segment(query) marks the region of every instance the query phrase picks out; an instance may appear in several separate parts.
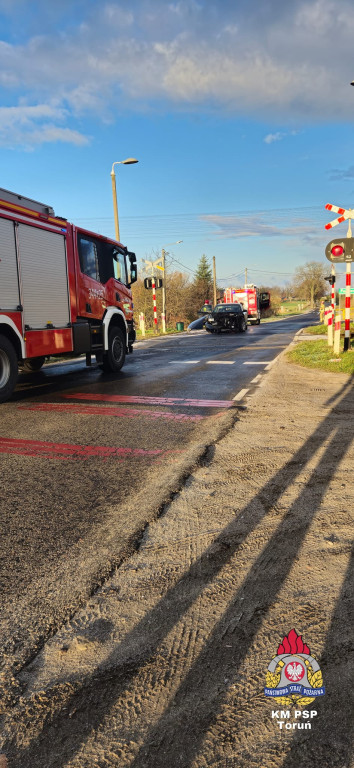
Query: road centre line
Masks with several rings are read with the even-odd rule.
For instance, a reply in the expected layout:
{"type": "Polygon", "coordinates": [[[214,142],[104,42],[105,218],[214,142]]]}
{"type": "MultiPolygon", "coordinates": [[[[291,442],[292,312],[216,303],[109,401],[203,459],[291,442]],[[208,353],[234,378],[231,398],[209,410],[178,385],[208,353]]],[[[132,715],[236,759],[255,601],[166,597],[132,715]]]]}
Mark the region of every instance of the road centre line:
{"type": "Polygon", "coordinates": [[[238,393],[233,399],[234,401],[238,401],[242,400],[244,396],[248,393],[249,389],[243,389],[238,392],[238,393]]]}
{"type": "Polygon", "coordinates": [[[151,411],[143,409],[118,407],[97,405],[86,405],[79,403],[53,403],[35,404],[19,405],[17,410],[22,410],[40,412],[57,412],[72,413],[77,415],[106,416],[124,418],[145,417],[153,419],[162,419],[182,422],[185,421],[192,421],[197,422],[204,418],[200,415],[193,415],[168,411],[151,411]]]}
{"type": "Polygon", "coordinates": [[[200,360],[177,360],[173,361],[169,361],[170,364],[196,364],[200,363],[200,360]]]}
{"type": "Polygon", "coordinates": [[[184,398],[178,398],[143,396],[115,395],[92,393],[76,393],[74,394],[65,394],[61,396],[66,399],[89,400],[104,402],[123,403],[133,403],[147,405],[163,405],[189,407],[201,407],[228,408],[233,406],[233,400],[203,400],[184,398]]]}
{"type": "Polygon", "coordinates": [[[206,364],[223,365],[231,365],[235,364],[235,361],[231,361],[213,360],[209,360],[211,361],[206,361],[206,364]]]}

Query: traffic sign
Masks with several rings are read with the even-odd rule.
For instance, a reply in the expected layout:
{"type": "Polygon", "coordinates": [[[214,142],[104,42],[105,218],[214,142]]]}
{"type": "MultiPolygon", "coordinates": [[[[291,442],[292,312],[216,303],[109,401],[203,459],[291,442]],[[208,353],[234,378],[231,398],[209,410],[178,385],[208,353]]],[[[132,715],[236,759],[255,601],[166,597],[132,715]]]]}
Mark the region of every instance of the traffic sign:
{"type": "Polygon", "coordinates": [[[328,223],[324,228],[328,230],[342,222],[349,219],[354,219],[354,209],[346,209],[329,204],[326,204],[324,209],[336,212],[341,214],[340,217],[328,223]]]}
{"type": "Polygon", "coordinates": [[[325,251],[326,258],[333,263],[348,263],[354,261],[354,238],[346,238],[333,240],[327,244],[325,251]]]}

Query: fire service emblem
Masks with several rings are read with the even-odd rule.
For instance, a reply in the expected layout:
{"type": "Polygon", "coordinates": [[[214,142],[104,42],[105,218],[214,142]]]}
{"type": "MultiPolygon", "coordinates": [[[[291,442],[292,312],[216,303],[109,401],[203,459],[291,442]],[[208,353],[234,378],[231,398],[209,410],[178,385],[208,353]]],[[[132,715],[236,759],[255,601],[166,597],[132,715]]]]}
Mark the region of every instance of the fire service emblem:
{"type": "Polygon", "coordinates": [[[322,674],[318,663],[315,658],[311,655],[309,647],[303,641],[301,636],[293,628],[283,639],[277,650],[277,654],[269,664],[266,676],[266,686],[264,690],[265,696],[270,697],[279,705],[288,706],[304,707],[317,698],[325,694],[325,688],[323,684],[322,674]]]}

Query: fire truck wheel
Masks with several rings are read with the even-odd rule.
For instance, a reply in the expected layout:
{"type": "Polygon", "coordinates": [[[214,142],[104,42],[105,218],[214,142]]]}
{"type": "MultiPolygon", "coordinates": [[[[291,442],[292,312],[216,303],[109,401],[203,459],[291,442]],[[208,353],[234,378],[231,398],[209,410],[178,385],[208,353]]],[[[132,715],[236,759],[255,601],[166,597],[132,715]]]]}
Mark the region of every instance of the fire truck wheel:
{"type": "Polygon", "coordinates": [[[12,344],[6,336],[0,335],[0,402],[4,402],[10,397],[16,385],[18,374],[18,360],[16,352],[12,344]]]}
{"type": "Polygon", "coordinates": [[[261,324],[260,323],[260,318],[258,318],[256,322],[257,325],[261,324]]]}
{"type": "Polygon", "coordinates": [[[108,339],[108,350],[103,356],[103,361],[102,366],[104,371],[111,372],[118,372],[124,364],[125,358],[125,342],[122,331],[118,327],[114,327],[109,330],[108,339]]]}
{"type": "Polygon", "coordinates": [[[41,357],[33,358],[25,360],[21,366],[22,369],[26,372],[36,372],[40,370],[43,365],[45,361],[45,357],[41,357]]]}

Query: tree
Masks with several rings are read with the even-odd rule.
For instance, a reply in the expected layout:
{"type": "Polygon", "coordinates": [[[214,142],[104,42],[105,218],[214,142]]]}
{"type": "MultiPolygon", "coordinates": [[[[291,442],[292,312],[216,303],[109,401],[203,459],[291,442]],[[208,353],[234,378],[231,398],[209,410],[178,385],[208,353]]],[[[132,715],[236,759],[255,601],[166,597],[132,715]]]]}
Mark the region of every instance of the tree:
{"type": "Polygon", "coordinates": [[[212,269],[210,263],[205,254],[203,254],[198,264],[195,278],[195,282],[199,281],[203,281],[207,284],[212,283],[212,269]]]}
{"type": "Polygon", "coordinates": [[[196,316],[199,309],[203,306],[206,299],[212,299],[213,293],[213,282],[212,269],[210,263],[204,253],[199,261],[193,282],[191,285],[189,298],[190,302],[190,306],[189,315],[194,314],[196,316]]]}
{"type": "Polygon", "coordinates": [[[326,293],[328,288],[324,278],[326,269],[321,262],[312,261],[305,264],[304,266],[296,268],[294,279],[294,290],[298,296],[309,300],[311,308],[313,308],[316,301],[322,297],[326,293]]]}
{"type": "Polygon", "coordinates": [[[167,315],[166,319],[167,325],[174,327],[176,322],[180,321],[184,322],[188,320],[187,309],[187,298],[189,287],[189,277],[181,272],[176,271],[167,273],[166,282],[167,308],[167,315]]]}

